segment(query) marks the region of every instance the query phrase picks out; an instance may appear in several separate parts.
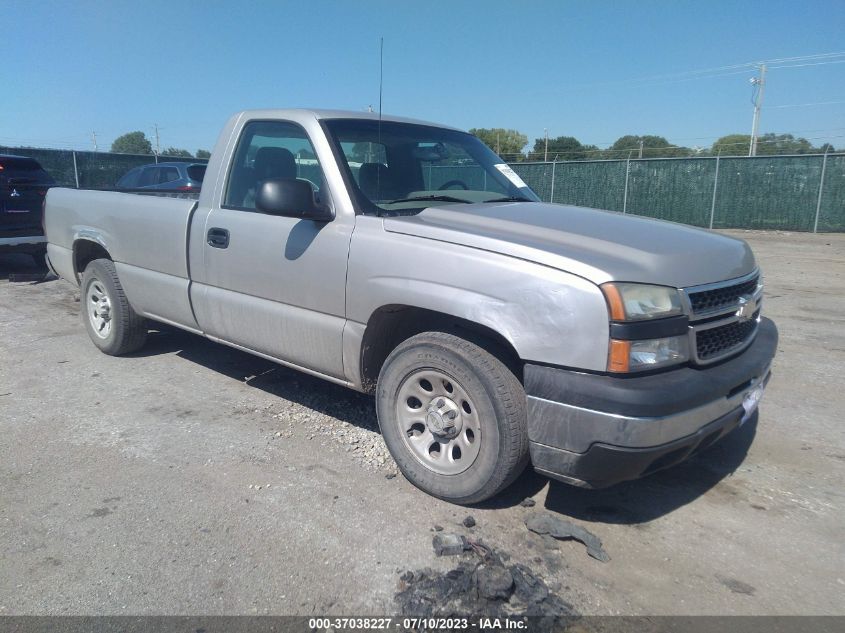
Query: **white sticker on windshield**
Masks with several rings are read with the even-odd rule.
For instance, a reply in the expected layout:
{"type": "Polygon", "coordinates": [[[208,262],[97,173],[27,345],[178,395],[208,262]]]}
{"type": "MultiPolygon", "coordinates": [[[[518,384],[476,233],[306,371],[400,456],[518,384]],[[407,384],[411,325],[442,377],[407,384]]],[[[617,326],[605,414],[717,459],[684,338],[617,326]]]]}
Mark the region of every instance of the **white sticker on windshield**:
{"type": "Polygon", "coordinates": [[[500,171],[512,184],[519,188],[527,188],[527,185],[513,169],[506,164],[495,164],[494,167],[500,171]]]}

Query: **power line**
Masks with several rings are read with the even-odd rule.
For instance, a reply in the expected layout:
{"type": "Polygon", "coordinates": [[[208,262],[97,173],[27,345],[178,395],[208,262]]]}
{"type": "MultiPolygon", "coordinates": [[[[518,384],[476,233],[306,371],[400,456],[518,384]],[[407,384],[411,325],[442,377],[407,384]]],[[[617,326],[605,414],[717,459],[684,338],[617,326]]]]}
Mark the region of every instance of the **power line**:
{"type": "Polygon", "coordinates": [[[845,63],[845,59],[838,60],[832,60],[819,62],[798,64],[787,65],[777,66],[773,66],[770,68],[774,69],[797,68],[801,67],[814,66],[845,63]]]}
{"type": "Polygon", "coordinates": [[[804,107],[824,105],[845,104],[845,100],[840,100],[836,101],[832,101],[816,102],[797,104],[791,104],[768,106],[773,109],[804,107]]]}
{"type": "Polygon", "coordinates": [[[702,69],[698,69],[611,81],[594,83],[588,85],[610,85],[633,84],[658,82],[656,85],[697,80],[744,74],[763,63],[767,64],[771,68],[786,68],[837,63],[845,63],[845,59],[835,59],[845,57],[845,51],[833,52],[771,59],[702,69]],[[805,61],[809,63],[803,64],[795,63],[805,61]],[[772,64],[783,64],[778,66],[772,66],[772,64]]]}

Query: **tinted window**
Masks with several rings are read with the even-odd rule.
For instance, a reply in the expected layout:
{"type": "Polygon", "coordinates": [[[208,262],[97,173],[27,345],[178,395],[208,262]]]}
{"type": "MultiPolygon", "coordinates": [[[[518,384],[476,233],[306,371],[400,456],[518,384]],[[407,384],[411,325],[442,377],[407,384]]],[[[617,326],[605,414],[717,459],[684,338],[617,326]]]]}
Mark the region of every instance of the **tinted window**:
{"type": "Polygon", "coordinates": [[[261,183],[267,179],[294,178],[309,182],[318,196],[323,182],[322,171],[311,143],[303,129],[296,124],[278,121],[252,121],[245,126],[231,165],[223,206],[245,209],[254,209],[256,192],[261,183]]]}
{"type": "Polygon", "coordinates": [[[160,173],[158,181],[159,184],[164,184],[178,180],[180,178],[179,171],[177,167],[169,166],[159,168],[160,173]]]}
{"type": "Polygon", "coordinates": [[[41,166],[38,162],[31,158],[19,157],[2,157],[0,160],[0,178],[9,181],[16,181],[28,183],[45,184],[53,184],[54,180],[41,166]]]}
{"type": "Polygon", "coordinates": [[[143,187],[158,184],[158,180],[159,170],[157,167],[145,167],[142,172],[137,187],[143,187]]]}
{"type": "Polygon", "coordinates": [[[140,168],[135,168],[130,171],[121,178],[116,184],[116,188],[124,188],[129,189],[138,187],[138,182],[142,169],[140,168]]]}
{"type": "Polygon", "coordinates": [[[39,163],[33,159],[21,157],[4,157],[0,159],[0,167],[4,170],[13,170],[21,172],[26,171],[37,171],[42,169],[39,163]]]}
{"type": "Polygon", "coordinates": [[[191,165],[187,167],[187,171],[188,177],[192,180],[202,182],[206,171],[206,165],[191,165]]]}

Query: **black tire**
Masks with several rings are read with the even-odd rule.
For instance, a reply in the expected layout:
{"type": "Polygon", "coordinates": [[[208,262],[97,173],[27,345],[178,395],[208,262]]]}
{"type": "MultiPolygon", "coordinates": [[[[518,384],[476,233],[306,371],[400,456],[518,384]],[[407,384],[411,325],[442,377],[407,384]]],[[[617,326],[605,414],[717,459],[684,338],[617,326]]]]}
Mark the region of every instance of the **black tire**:
{"type": "Polygon", "coordinates": [[[380,428],[388,449],[404,476],[418,488],[436,497],[461,505],[478,503],[496,495],[516,479],[528,464],[528,441],[526,427],[526,405],[524,389],[514,374],[496,357],[478,345],[452,334],[441,332],[426,332],[407,339],[390,353],[381,370],[376,391],[376,406],[380,428]],[[405,438],[407,434],[400,410],[403,385],[429,369],[445,375],[472,399],[480,430],[480,447],[470,466],[458,474],[442,474],[425,465],[425,458],[416,455],[405,438]]]}
{"type": "Polygon", "coordinates": [[[82,319],[93,343],[104,353],[115,356],[126,354],[136,351],[144,345],[147,334],[146,321],[134,311],[128,301],[121,285],[113,261],[106,259],[98,259],[89,263],[83,272],[80,298],[82,319]],[[91,314],[95,307],[89,297],[89,291],[94,284],[104,291],[110,305],[108,333],[104,335],[97,333],[91,314]]]}

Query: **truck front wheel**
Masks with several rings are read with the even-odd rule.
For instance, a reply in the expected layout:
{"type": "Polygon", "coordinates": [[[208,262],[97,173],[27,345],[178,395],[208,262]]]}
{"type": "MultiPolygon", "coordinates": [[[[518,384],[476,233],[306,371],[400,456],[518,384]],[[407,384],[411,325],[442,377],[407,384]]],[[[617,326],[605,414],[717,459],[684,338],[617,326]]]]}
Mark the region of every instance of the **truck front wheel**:
{"type": "Polygon", "coordinates": [[[499,359],[478,345],[452,334],[440,332],[426,332],[407,339],[390,354],[380,372],[376,395],[377,413],[382,434],[390,452],[405,477],[417,487],[432,495],[457,504],[478,503],[495,495],[511,483],[524,469],[528,460],[525,393],[518,379],[499,359]]]}
{"type": "Polygon", "coordinates": [[[86,266],[82,278],[80,302],[83,321],[94,344],[104,353],[115,356],[130,353],[142,347],[146,339],[147,331],[145,320],[134,311],[128,301],[121,285],[113,261],[106,259],[98,259],[91,262],[86,266]]]}

